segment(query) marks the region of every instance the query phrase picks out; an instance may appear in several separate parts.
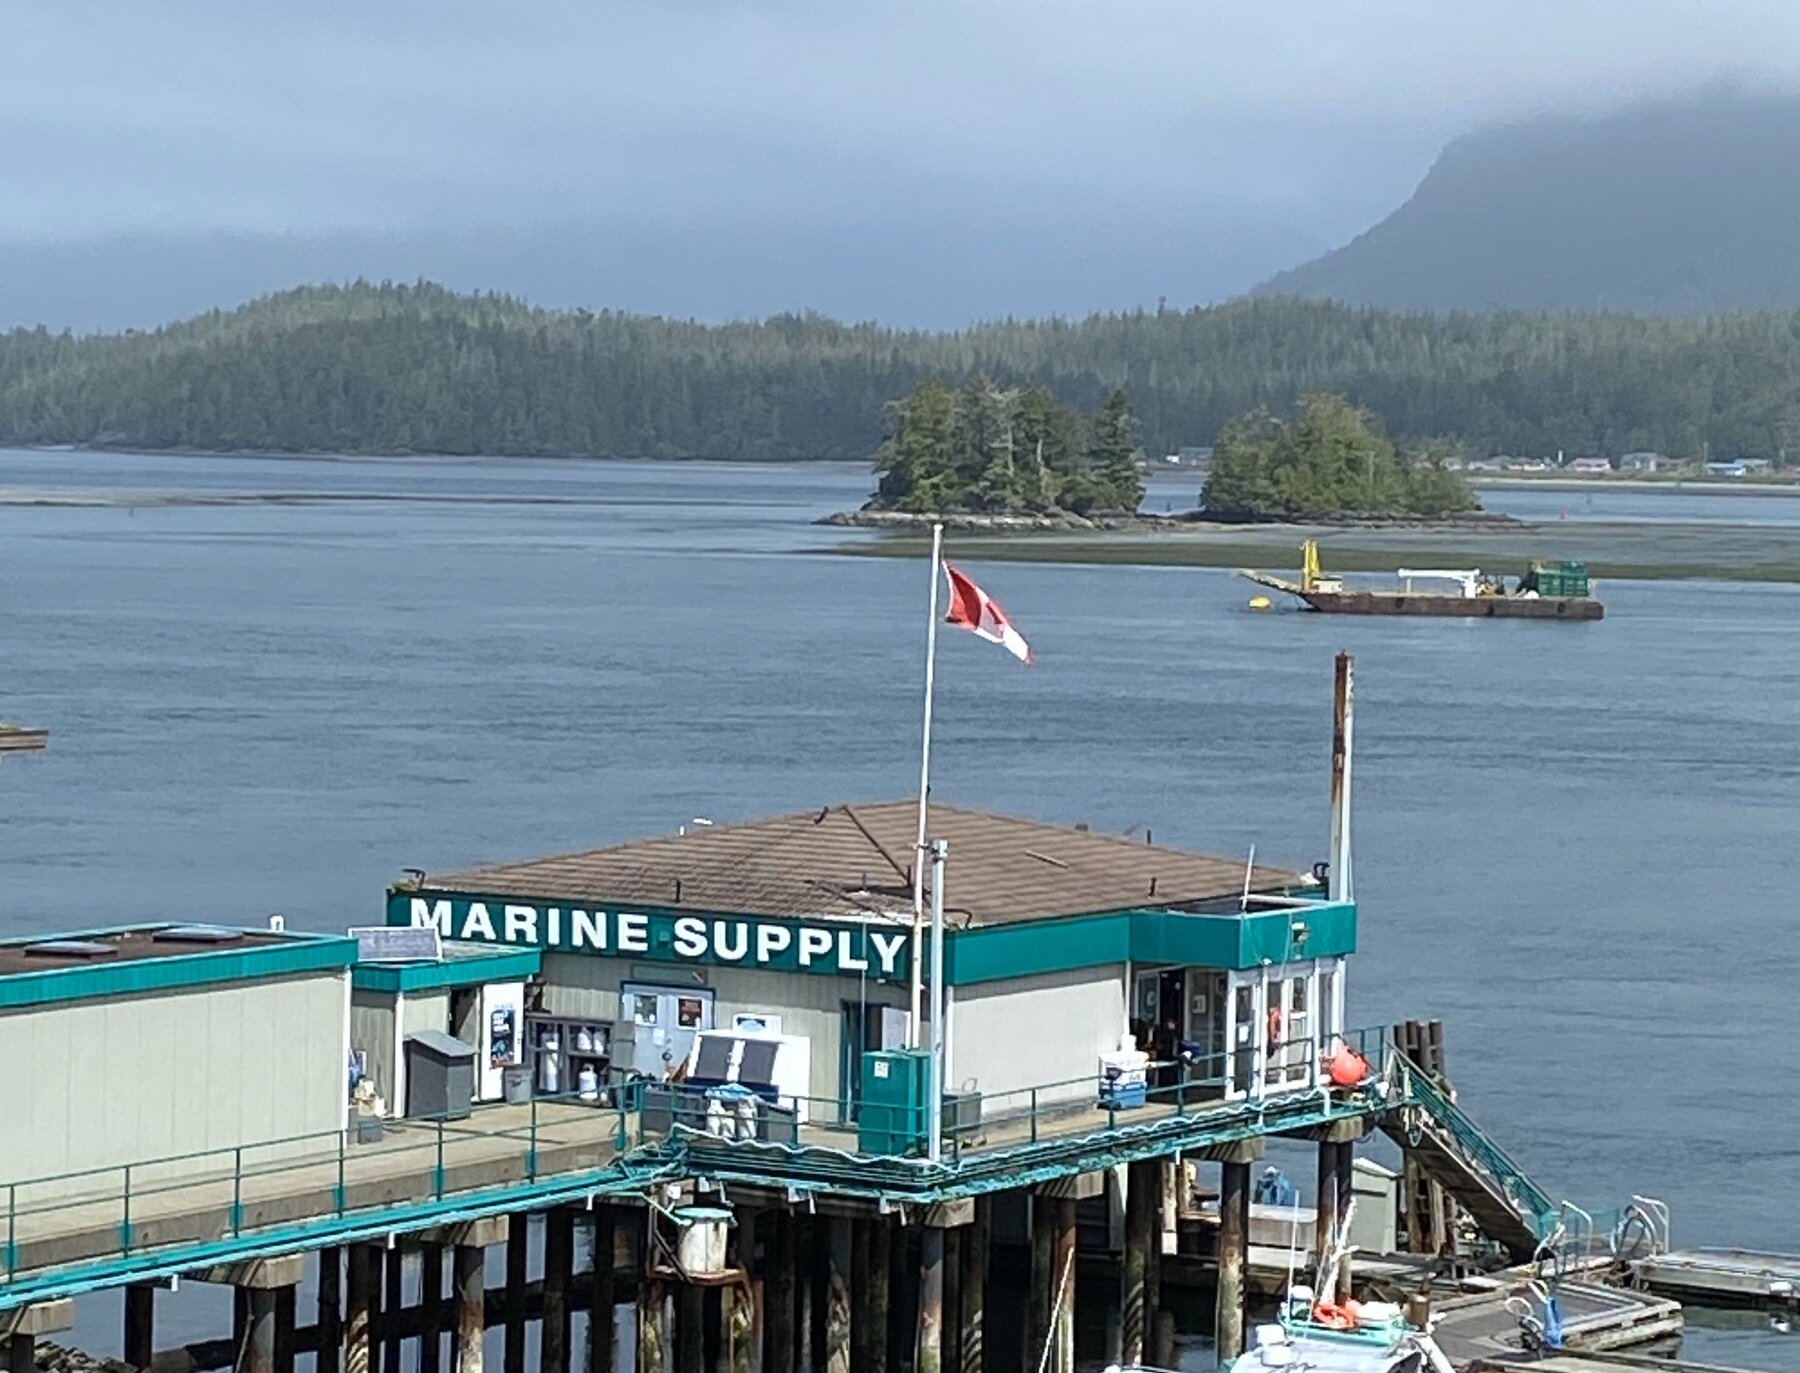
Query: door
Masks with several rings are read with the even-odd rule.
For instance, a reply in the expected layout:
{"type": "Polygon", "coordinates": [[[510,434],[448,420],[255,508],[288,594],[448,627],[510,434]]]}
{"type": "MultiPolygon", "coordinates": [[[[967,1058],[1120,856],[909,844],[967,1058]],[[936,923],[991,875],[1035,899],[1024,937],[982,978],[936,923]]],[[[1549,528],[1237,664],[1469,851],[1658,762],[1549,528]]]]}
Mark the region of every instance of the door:
{"type": "Polygon", "coordinates": [[[1226,972],[1197,968],[1188,972],[1189,995],[1184,1035],[1194,1046],[1198,1058],[1192,1070],[1192,1080],[1209,1083],[1223,1083],[1227,1075],[1226,1053],[1229,1043],[1227,976],[1226,972]]]}
{"type": "Polygon", "coordinates": [[[1234,1097],[1243,1096],[1259,1085],[1257,1081],[1258,1054],[1263,1041],[1259,1010],[1261,998],[1259,981],[1253,973],[1233,972],[1229,979],[1231,1010],[1229,1033],[1231,1058],[1228,1094],[1234,1097]]]}
{"type": "Polygon", "coordinates": [[[698,1030],[714,1028],[714,991],[697,987],[674,988],[649,984],[626,983],[621,990],[621,1019],[632,1025],[632,1069],[644,1076],[663,1081],[687,1058],[698,1030]]]}
{"type": "Polygon", "coordinates": [[[887,1043],[884,1028],[891,1008],[860,1002],[843,1001],[841,1005],[841,1040],[838,1109],[840,1123],[849,1124],[857,1119],[861,1101],[862,1058],[865,1052],[878,1048],[901,1047],[887,1043]]]}

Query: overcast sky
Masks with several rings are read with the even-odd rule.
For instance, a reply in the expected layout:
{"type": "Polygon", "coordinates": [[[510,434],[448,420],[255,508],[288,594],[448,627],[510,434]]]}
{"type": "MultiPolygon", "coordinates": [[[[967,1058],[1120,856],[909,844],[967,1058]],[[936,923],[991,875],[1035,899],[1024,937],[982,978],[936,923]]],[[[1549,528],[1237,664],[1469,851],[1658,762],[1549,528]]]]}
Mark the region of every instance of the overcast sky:
{"type": "MultiPolygon", "coordinates": [[[[1692,89],[1720,79],[1789,86],[1800,76],[1800,5],[1753,0],[1422,0],[1418,3],[982,0],[743,3],[170,3],[7,0],[0,29],[0,320],[53,314],[82,277],[57,278],[55,264],[83,261],[130,281],[134,262],[186,295],[231,292],[285,271],[447,276],[582,303],[719,317],[803,307],[937,325],[1004,311],[1026,313],[1212,300],[1357,233],[1404,199],[1449,137],[1500,120],[1692,89]],[[180,253],[223,232],[241,236],[232,262],[180,253]]],[[[75,320],[94,303],[69,296],[63,315],[75,320]]]]}

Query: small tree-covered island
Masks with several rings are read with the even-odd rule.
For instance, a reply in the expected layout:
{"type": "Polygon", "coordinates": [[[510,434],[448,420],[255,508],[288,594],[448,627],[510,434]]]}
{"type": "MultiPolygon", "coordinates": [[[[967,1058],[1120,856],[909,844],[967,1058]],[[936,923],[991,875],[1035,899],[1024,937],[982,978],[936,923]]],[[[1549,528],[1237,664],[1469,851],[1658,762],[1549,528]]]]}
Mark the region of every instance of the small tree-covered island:
{"type": "Polygon", "coordinates": [[[1206,517],[1221,520],[1300,521],[1323,518],[1432,518],[1468,514],[1480,507],[1461,474],[1445,465],[1452,446],[1439,440],[1408,452],[1386,437],[1375,418],[1340,395],[1310,394],[1300,399],[1296,419],[1284,420],[1261,408],[1228,423],[1217,438],[1201,501],[1206,517]]]}
{"type": "Polygon", "coordinates": [[[1082,416],[1041,385],[1004,389],[985,376],[977,376],[955,391],[937,378],[922,382],[909,396],[886,406],[886,436],[873,462],[880,479],[876,494],[864,509],[917,514],[1077,515],[1134,513],[1143,496],[1142,452],[1137,443],[1137,422],[1122,391],[1113,390],[1092,416],[1082,416]]]}
{"type": "MultiPolygon", "coordinates": [[[[957,390],[934,378],[886,407],[886,437],[874,457],[880,484],[863,513],[906,517],[998,517],[996,528],[1024,516],[1026,525],[1044,517],[1107,525],[1135,519],[1144,493],[1144,454],[1137,441],[1137,423],[1123,390],[1113,390],[1092,415],[1081,415],[1043,386],[1002,387],[979,375],[957,390]]],[[[1408,451],[1391,441],[1373,416],[1339,395],[1313,394],[1302,397],[1291,420],[1259,408],[1229,422],[1217,438],[1199,509],[1184,519],[1231,522],[1299,522],[1324,519],[1428,519],[1464,515],[1480,508],[1461,475],[1446,465],[1451,446],[1439,440],[1408,451]]]]}

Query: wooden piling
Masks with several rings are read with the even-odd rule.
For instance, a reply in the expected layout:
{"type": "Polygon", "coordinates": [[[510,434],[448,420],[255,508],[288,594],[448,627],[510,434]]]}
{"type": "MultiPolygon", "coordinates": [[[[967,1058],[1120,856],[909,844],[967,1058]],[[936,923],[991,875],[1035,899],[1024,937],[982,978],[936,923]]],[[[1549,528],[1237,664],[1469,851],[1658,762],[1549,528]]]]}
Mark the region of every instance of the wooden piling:
{"type": "Polygon", "coordinates": [[[943,1309],[941,1361],[946,1373],[951,1373],[960,1368],[960,1300],[964,1227],[955,1227],[945,1232],[943,1309]]]}
{"type": "Polygon", "coordinates": [[[921,1252],[915,1373],[942,1373],[942,1342],[944,1255],[944,1231],[937,1227],[926,1227],[921,1233],[921,1252]]]}
{"type": "Polygon", "coordinates": [[[1336,1143],[1328,1140],[1317,1144],[1317,1188],[1315,1212],[1315,1259],[1318,1266],[1318,1290],[1315,1295],[1319,1303],[1333,1303],[1336,1299],[1336,1273],[1323,1270],[1323,1261],[1330,1248],[1339,1210],[1339,1184],[1347,1186],[1347,1179],[1340,1180],[1338,1172],[1340,1153],[1336,1143]]]}
{"type": "Polygon", "coordinates": [[[667,1344],[667,1294],[664,1283],[645,1272],[640,1278],[637,1307],[637,1373],[664,1373],[667,1344]]]}
{"type": "Polygon", "coordinates": [[[345,1373],[371,1373],[374,1351],[372,1336],[373,1316],[378,1304],[378,1274],[382,1251],[377,1245],[355,1244],[349,1248],[347,1280],[347,1313],[343,1328],[343,1357],[345,1373]]]}
{"type": "Polygon", "coordinates": [[[140,1370],[149,1370],[154,1356],[154,1321],[155,1287],[147,1283],[134,1283],[127,1286],[124,1293],[124,1326],[123,1353],[125,1362],[140,1370]]]}
{"type": "Polygon", "coordinates": [[[1151,1191],[1148,1206],[1151,1214],[1150,1245],[1146,1260],[1145,1291],[1145,1316],[1151,1361],[1158,1367],[1171,1367],[1175,1361],[1173,1322],[1163,1305],[1162,1292],[1163,1260],[1165,1239],[1174,1231],[1175,1165],[1171,1160],[1156,1160],[1151,1163],[1148,1175],[1151,1191]]]}
{"type": "Polygon", "coordinates": [[[824,1366],[826,1373],[851,1373],[852,1314],[851,1309],[852,1238],[850,1217],[834,1214],[827,1221],[826,1263],[827,1267],[824,1366]]]}
{"type": "Polygon", "coordinates": [[[382,1342],[383,1373],[402,1373],[402,1355],[403,1337],[398,1333],[399,1325],[397,1318],[404,1309],[403,1292],[403,1251],[397,1246],[383,1251],[384,1273],[381,1311],[385,1319],[379,1322],[393,1332],[382,1342]]]}
{"type": "Polygon", "coordinates": [[[892,1226],[887,1217],[876,1215],[865,1222],[868,1245],[866,1280],[866,1302],[860,1318],[866,1329],[864,1367],[870,1373],[886,1373],[890,1365],[890,1305],[892,1226]]]}
{"type": "Polygon", "coordinates": [[[443,1246],[428,1241],[421,1250],[421,1283],[420,1306],[426,1329],[421,1337],[417,1373],[441,1373],[441,1361],[443,1326],[443,1246]]]}
{"type": "Polygon", "coordinates": [[[343,1251],[336,1247],[327,1247],[318,1252],[316,1316],[317,1332],[314,1373],[338,1373],[341,1361],[343,1251]]]}
{"type": "Polygon", "coordinates": [[[30,1334],[16,1333],[0,1341],[5,1346],[6,1360],[6,1373],[36,1373],[36,1337],[30,1334]]]}
{"type": "Polygon", "coordinates": [[[1226,1161],[1222,1164],[1218,1242],[1218,1285],[1215,1327],[1215,1344],[1217,1356],[1222,1363],[1243,1353],[1245,1333],[1245,1288],[1248,1248],[1248,1229],[1251,1188],[1251,1162],[1226,1161]]]}
{"type": "Polygon", "coordinates": [[[706,1343],[706,1289],[691,1283],[682,1282],[676,1286],[674,1337],[676,1373],[706,1373],[705,1349],[706,1343]]]}
{"type": "Polygon", "coordinates": [[[1126,1365],[1138,1365],[1146,1362],[1153,1334],[1148,1307],[1147,1277],[1152,1225],[1148,1172],[1155,1165],[1147,1160],[1129,1164],[1126,1173],[1125,1220],[1121,1301],[1121,1358],[1126,1365]]]}
{"type": "Polygon", "coordinates": [[[765,1333],[765,1364],[770,1373],[792,1373],[798,1366],[795,1321],[797,1254],[795,1244],[795,1218],[791,1210],[779,1209],[770,1213],[768,1275],[764,1291],[765,1333]]]}
{"type": "Polygon", "coordinates": [[[569,1373],[569,1350],[571,1326],[568,1294],[573,1264],[573,1211],[567,1207],[554,1207],[545,1214],[543,1310],[540,1340],[540,1373],[569,1373]]]}
{"type": "Polygon", "coordinates": [[[615,1297],[616,1220],[613,1208],[601,1204],[591,1211],[589,1231],[591,1255],[589,1278],[588,1321],[586,1373],[614,1373],[616,1356],[615,1297]]]}
{"type": "Polygon", "coordinates": [[[294,1373],[296,1352],[295,1343],[298,1293],[296,1285],[290,1284],[275,1289],[274,1320],[274,1363],[277,1373],[294,1373]]]}
{"type": "Polygon", "coordinates": [[[991,1198],[982,1195],[974,1201],[974,1217],[965,1234],[961,1267],[959,1361],[959,1373],[984,1373],[986,1286],[991,1230],[991,1198]]]}
{"type": "Polygon", "coordinates": [[[869,1346],[873,1327],[869,1317],[870,1284],[869,1279],[871,1234],[872,1222],[866,1218],[859,1216],[851,1220],[850,1301],[850,1351],[852,1367],[860,1373],[869,1367],[869,1346]]]}
{"type": "Polygon", "coordinates": [[[456,1303],[456,1325],[453,1360],[455,1373],[482,1373],[484,1361],[485,1311],[485,1247],[460,1243],[454,1247],[452,1264],[456,1303]]]}
{"type": "Polygon", "coordinates": [[[1027,1339],[1021,1350],[1021,1362],[1024,1373],[1038,1373],[1042,1352],[1050,1340],[1053,1314],[1052,1307],[1054,1283],[1053,1268],[1053,1228],[1051,1207],[1048,1198],[1034,1195],[1029,1197],[1031,1250],[1028,1301],[1027,1339]]]}
{"type": "Polygon", "coordinates": [[[1076,1201],[1071,1197],[1057,1197],[1054,1202],[1054,1250],[1053,1255],[1054,1285],[1052,1318],[1055,1335],[1050,1366],[1054,1373],[1075,1373],[1075,1317],[1077,1214],[1076,1201]]]}
{"type": "MultiPolygon", "coordinates": [[[[1338,1179],[1336,1201],[1336,1227],[1338,1235],[1346,1235],[1350,1221],[1354,1195],[1354,1160],[1355,1140],[1343,1139],[1336,1144],[1338,1154],[1335,1172],[1338,1179]]],[[[1353,1296],[1353,1273],[1351,1252],[1347,1245],[1341,1251],[1335,1282],[1339,1300],[1347,1300],[1353,1296]]]]}
{"type": "Polygon", "coordinates": [[[526,1312],[525,1300],[528,1277],[529,1243],[529,1216],[525,1213],[514,1213],[509,1219],[506,1255],[505,1319],[503,1355],[503,1373],[525,1373],[525,1334],[526,1312]]]}
{"type": "Polygon", "coordinates": [[[246,1295],[245,1328],[238,1348],[235,1366],[237,1373],[275,1373],[276,1319],[276,1297],[275,1288],[242,1288],[246,1295]]]}

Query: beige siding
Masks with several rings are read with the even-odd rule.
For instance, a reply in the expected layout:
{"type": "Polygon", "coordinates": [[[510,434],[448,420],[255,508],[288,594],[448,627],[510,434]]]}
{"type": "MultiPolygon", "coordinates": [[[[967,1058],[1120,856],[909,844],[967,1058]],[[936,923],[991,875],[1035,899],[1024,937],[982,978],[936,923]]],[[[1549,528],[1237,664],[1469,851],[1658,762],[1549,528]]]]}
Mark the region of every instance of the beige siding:
{"type": "Polygon", "coordinates": [[[346,1095],[346,1005],[348,973],[323,972],[276,980],[49,1005],[0,1015],[0,1100],[15,1104],[0,1135],[0,1180],[27,1179],[341,1129],[346,1095]]]}
{"type": "MultiPolygon", "coordinates": [[[[715,993],[715,1024],[728,1027],[736,1014],[759,1012],[780,1014],[783,1034],[804,1035],[811,1041],[811,1083],[808,1095],[832,1101],[838,1098],[843,1003],[847,1002],[904,1007],[908,999],[907,988],[864,982],[856,978],[721,968],[708,969],[705,983],[695,984],[693,969],[662,969],[618,960],[577,955],[547,954],[544,961],[544,1010],[558,1016],[619,1022],[619,987],[626,982],[675,987],[703,985],[715,993]]],[[[629,1025],[618,1025],[616,1033],[622,1039],[630,1034],[629,1025]]]]}
{"type": "MultiPolygon", "coordinates": [[[[1047,1096],[1073,1099],[1092,1091],[1100,1054],[1118,1048],[1125,1023],[1125,970],[1122,963],[956,988],[949,1022],[952,1036],[950,1079],[956,1088],[972,1083],[985,1097],[1077,1078],[1085,1079],[1047,1096]]],[[[1011,1100],[991,1100],[989,1110],[1004,1110],[1027,1101],[1023,1094],[1011,1100]]]]}

